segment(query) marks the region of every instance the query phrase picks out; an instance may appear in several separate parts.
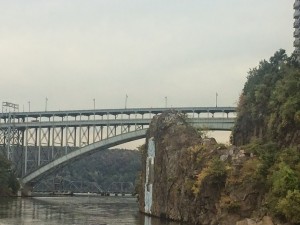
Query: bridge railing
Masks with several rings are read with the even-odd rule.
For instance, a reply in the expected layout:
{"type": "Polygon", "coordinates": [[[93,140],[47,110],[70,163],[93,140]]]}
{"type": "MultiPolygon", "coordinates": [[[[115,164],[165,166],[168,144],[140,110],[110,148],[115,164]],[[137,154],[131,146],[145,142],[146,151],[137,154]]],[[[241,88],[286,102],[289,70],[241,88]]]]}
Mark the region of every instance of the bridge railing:
{"type": "Polygon", "coordinates": [[[69,110],[63,111],[29,112],[18,112],[0,113],[0,127],[6,124],[14,124],[17,126],[21,123],[29,123],[27,124],[45,122],[52,123],[56,122],[77,121],[103,120],[130,119],[152,119],[154,115],[156,115],[168,110],[172,110],[184,113],[190,117],[221,117],[234,118],[236,109],[233,107],[180,107],[178,108],[143,108],[121,109],[79,110],[75,110],[71,111],[69,110]]]}

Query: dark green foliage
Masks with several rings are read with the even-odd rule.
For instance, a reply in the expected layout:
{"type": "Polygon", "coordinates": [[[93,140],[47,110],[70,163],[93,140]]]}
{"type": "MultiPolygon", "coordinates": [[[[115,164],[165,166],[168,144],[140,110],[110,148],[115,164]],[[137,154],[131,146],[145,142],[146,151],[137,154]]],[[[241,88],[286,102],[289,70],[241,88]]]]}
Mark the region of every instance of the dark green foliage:
{"type": "MultiPolygon", "coordinates": [[[[279,216],[283,216],[289,220],[294,222],[295,218],[291,220],[291,216],[287,212],[291,209],[290,206],[291,200],[289,196],[289,193],[300,189],[300,157],[296,146],[283,149],[277,153],[277,158],[273,166],[270,168],[267,181],[269,185],[269,191],[267,194],[267,203],[268,207],[272,213],[279,216]]],[[[300,207],[297,203],[295,206],[300,207]]],[[[300,209],[298,207],[298,212],[300,209]]]]}
{"type": "Polygon", "coordinates": [[[10,166],[10,165],[9,161],[0,154],[0,188],[4,188],[7,185],[8,181],[10,166]]]}
{"type": "Polygon", "coordinates": [[[209,169],[209,174],[214,178],[217,180],[218,180],[225,177],[226,175],[226,166],[224,162],[219,159],[219,157],[215,157],[217,158],[213,158],[211,161],[209,169]]]}
{"type": "Polygon", "coordinates": [[[298,69],[286,68],[285,72],[286,72],[284,79],[278,81],[270,100],[270,105],[273,109],[270,115],[268,126],[270,132],[271,138],[276,139],[281,139],[284,144],[297,141],[294,135],[295,132],[299,131],[300,125],[300,74],[298,69]]]}
{"type": "Polygon", "coordinates": [[[276,150],[271,148],[266,148],[266,150],[264,153],[264,148],[262,148],[260,158],[262,162],[261,166],[259,168],[259,172],[263,177],[267,176],[269,168],[273,165],[275,160],[276,154],[276,150]]]}
{"type": "Polygon", "coordinates": [[[11,193],[16,194],[17,194],[17,193],[20,188],[20,184],[18,180],[16,179],[16,175],[12,172],[9,173],[8,182],[8,186],[11,193]]]}
{"type": "Polygon", "coordinates": [[[288,165],[284,163],[280,163],[279,166],[278,170],[277,170],[273,173],[271,178],[272,184],[272,194],[278,197],[281,197],[286,196],[289,190],[294,190],[299,188],[299,179],[296,174],[294,170],[288,165]]]}
{"type": "Polygon", "coordinates": [[[295,223],[299,224],[300,222],[300,194],[299,190],[295,190],[291,191],[288,191],[287,196],[278,202],[277,208],[278,212],[284,215],[287,219],[293,223],[295,223]]]}
{"type": "Polygon", "coordinates": [[[0,196],[4,196],[9,195],[16,194],[19,189],[19,182],[18,182],[14,173],[11,169],[11,165],[9,161],[1,154],[0,155],[0,196]]]}
{"type": "Polygon", "coordinates": [[[284,50],[280,50],[268,61],[264,60],[260,62],[259,66],[249,71],[245,85],[238,104],[238,117],[232,135],[232,141],[234,144],[241,145],[249,143],[254,138],[259,138],[265,141],[275,141],[281,146],[288,146],[299,142],[300,136],[299,132],[300,128],[300,72],[298,63],[295,62],[294,57],[287,57],[284,50]]]}
{"type": "Polygon", "coordinates": [[[268,175],[269,170],[274,164],[276,160],[279,149],[279,148],[276,143],[272,142],[263,143],[262,140],[256,139],[258,140],[253,140],[251,143],[246,146],[245,147],[247,151],[255,154],[259,159],[261,163],[259,167],[259,176],[260,174],[264,180],[267,175],[268,175]]]}

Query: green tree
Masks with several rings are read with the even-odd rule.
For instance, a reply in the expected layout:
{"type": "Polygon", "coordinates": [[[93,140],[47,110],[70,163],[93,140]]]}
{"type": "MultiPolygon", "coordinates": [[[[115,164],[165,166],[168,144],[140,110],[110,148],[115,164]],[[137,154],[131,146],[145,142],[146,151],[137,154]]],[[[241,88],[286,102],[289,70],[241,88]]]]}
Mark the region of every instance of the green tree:
{"type": "Polygon", "coordinates": [[[278,212],[285,216],[290,222],[299,224],[300,222],[300,194],[299,190],[295,190],[291,191],[288,191],[287,196],[278,202],[277,208],[278,212]]]}
{"type": "Polygon", "coordinates": [[[296,174],[293,169],[290,168],[290,166],[284,163],[280,163],[279,166],[279,170],[275,172],[274,173],[271,179],[272,179],[272,194],[279,197],[285,197],[288,192],[289,191],[294,190],[299,188],[299,180],[296,174]]]}
{"type": "Polygon", "coordinates": [[[12,169],[11,171],[11,164],[4,156],[0,154],[0,195],[7,195],[16,194],[19,189],[19,182],[18,182],[14,173],[12,169]]]}
{"type": "Polygon", "coordinates": [[[0,192],[1,190],[3,191],[7,189],[8,187],[8,183],[10,167],[10,164],[8,160],[0,154],[0,192]]]}
{"type": "Polygon", "coordinates": [[[241,145],[249,143],[254,138],[260,138],[266,141],[275,141],[280,140],[279,145],[283,145],[287,146],[299,141],[300,119],[300,75],[299,64],[295,62],[294,56],[288,58],[285,51],[281,49],[272,56],[269,61],[264,60],[260,62],[258,67],[250,70],[242,93],[240,97],[237,109],[238,113],[236,123],[232,133],[232,141],[234,144],[241,145]]]}

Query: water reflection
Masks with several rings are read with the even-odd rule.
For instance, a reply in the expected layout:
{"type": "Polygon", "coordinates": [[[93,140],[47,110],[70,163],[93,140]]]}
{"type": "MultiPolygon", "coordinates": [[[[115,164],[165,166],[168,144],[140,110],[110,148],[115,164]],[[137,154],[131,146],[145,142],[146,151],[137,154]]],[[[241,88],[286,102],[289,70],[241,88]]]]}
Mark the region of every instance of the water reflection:
{"type": "Polygon", "coordinates": [[[0,198],[0,225],[51,225],[55,224],[76,225],[121,225],[179,225],[179,223],[163,221],[157,218],[151,218],[139,213],[135,198],[127,197],[41,197],[39,198],[0,198]]]}

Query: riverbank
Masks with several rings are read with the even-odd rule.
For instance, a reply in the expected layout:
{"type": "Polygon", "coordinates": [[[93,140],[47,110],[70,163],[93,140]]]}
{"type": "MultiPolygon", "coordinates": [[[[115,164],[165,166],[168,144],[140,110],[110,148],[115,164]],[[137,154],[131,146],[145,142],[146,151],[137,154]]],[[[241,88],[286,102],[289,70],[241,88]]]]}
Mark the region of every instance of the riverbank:
{"type": "Polygon", "coordinates": [[[76,196],[88,196],[101,197],[105,196],[126,197],[135,197],[134,195],[125,193],[85,193],[61,192],[32,192],[30,197],[64,197],[71,196],[69,197],[76,196]]]}

